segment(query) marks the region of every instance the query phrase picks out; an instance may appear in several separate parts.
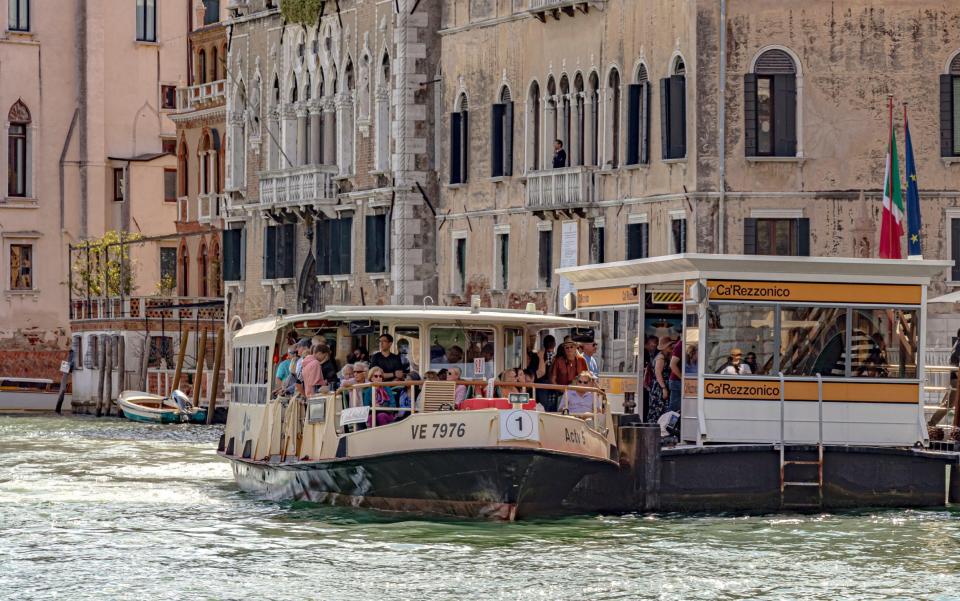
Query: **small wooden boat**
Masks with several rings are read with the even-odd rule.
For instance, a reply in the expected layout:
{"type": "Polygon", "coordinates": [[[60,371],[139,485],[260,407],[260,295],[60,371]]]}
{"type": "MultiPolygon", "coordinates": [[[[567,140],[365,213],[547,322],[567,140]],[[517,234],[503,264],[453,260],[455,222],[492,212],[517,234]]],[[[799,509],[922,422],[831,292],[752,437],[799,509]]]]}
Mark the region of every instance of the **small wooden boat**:
{"type": "Polygon", "coordinates": [[[117,404],[125,416],[132,421],[163,424],[188,422],[199,423],[204,423],[206,419],[206,409],[192,406],[187,396],[179,390],[174,390],[170,398],[139,391],[123,391],[117,400],[117,404]]]}
{"type": "MultiPolygon", "coordinates": [[[[46,378],[29,378],[0,376],[0,411],[55,411],[59,390],[56,383],[46,378]]],[[[65,406],[70,408],[70,396],[68,392],[65,399],[65,406]]]]}

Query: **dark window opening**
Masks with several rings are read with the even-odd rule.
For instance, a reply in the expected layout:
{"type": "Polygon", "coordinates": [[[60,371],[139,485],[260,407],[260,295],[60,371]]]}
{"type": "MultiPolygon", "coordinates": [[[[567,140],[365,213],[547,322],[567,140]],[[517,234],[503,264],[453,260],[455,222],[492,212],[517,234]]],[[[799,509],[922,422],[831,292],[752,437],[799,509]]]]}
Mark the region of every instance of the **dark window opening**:
{"type": "Polygon", "coordinates": [[[161,108],[165,110],[171,110],[176,109],[176,86],[172,85],[161,85],[161,108]]]}
{"type": "Polygon", "coordinates": [[[544,289],[552,287],[553,278],[553,234],[552,230],[539,231],[539,246],[538,277],[538,282],[539,288],[544,289]]]}
{"type": "Polygon", "coordinates": [[[513,104],[507,96],[508,101],[492,105],[491,114],[491,177],[512,176],[513,150],[513,104]]]}
{"type": "Polygon", "coordinates": [[[651,86],[648,80],[645,67],[641,66],[638,78],[638,83],[628,86],[627,144],[626,161],[627,165],[644,164],[649,164],[651,86]]]}
{"type": "Polygon", "coordinates": [[[466,288],[466,247],[467,243],[466,238],[457,238],[455,241],[455,264],[454,287],[454,291],[458,293],[463,293],[466,288]]]}
{"type": "Polygon", "coordinates": [[[687,244],[687,221],[685,218],[671,219],[671,235],[672,249],[674,254],[680,254],[686,252],[687,244]]]}
{"type": "Polygon", "coordinates": [[[32,245],[26,244],[10,244],[10,253],[9,269],[10,277],[10,290],[33,290],[32,269],[32,245]]]}
{"type": "Polygon", "coordinates": [[[203,0],[205,8],[204,21],[204,25],[216,24],[219,21],[220,4],[219,0],[203,0]]]}
{"type": "Polygon", "coordinates": [[[796,122],[797,116],[796,67],[790,55],[781,50],[770,50],[758,58],[754,72],[744,75],[745,149],[747,156],[795,156],[797,152],[797,137],[796,122]]]}
{"type": "Polygon", "coordinates": [[[241,228],[227,229],[223,231],[223,277],[224,281],[239,281],[243,279],[244,230],[241,228]]]}
{"type": "Polygon", "coordinates": [[[387,215],[368,215],[365,220],[366,230],[365,272],[370,273],[383,273],[388,270],[387,251],[388,247],[387,232],[387,215]]]}
{"type": "Polygon", "coordinates": [[[113,168],[113,201],[123,201],[125,197],[125,168],[113,168]]]}
{"type": "Polygon", "coordinates": [[[746,218],[744,222],[744,254],[788,256],[809,256],[809,218],[746,218]]]}
{"type": "Polygon", "coordinates": [[[164,202],[177,202],[177,186],[178,182],[177,175],[177,170],[173,169],[164,169],[164,202]]]}
{"type": "Polygon", "coordinates": [[[318,221],[316,237],[317,241],[317,275],[340,275],[352,273],[352,263],[353,219],[350,215],[336,219],[327,219],[318,221]]]}
{"type": "Polygon", "coordinates": [[[590,262],[594,264],[605,263],[605,226],[595,226],[590,229],[590,262]]]}
{"type": "Polygon", "coordinates": [[[176,289],[177,283],[177,249],[172,247],[167,248],[160,248],[160,286],[163,292],[167,293],[171,293],[176,289]]]}
{"type": "Polygon", "coordinates": [[[450,148],[450,184],[466,183],[468,177],[469,164],[468,159],[469,135],[467,97],[462,95],[460,99],[460,105],[459,112],[451,113],[450,148]]]}
{"type": "Polygon", "coordinates": [[[626,255],[626,260],[640,259],[649,257],[649,223],[628,223],[627,228],[626,255]]]}
{"type": "Polygon", "coordinates": [[[276,226],[267,226],[265,235],[264,256],[264,279],[273,279],[294,278],[295,252],[295,224],[284,224],[276,226]]]}
{"type": "Polygon", "coordinates": [[[509,234],[497,234],[496,238],[497,256],[497,279],[495,288],[501,290],[507,290],[509,282],[509,234]]]}
{"type": "Polygon", "coordinates": [[[12,197],[25,197],[27,192],[27,125],[20,123],[12,123],[8,131],[8,195],[12,197]]]}
{"type": "Polygon", "coordinates": [[[685,92],[685,76],[679,73],[670,77],[661,79],[661,134],[662,156],[664,160],[686,158],[686,115],[685,92]]]}

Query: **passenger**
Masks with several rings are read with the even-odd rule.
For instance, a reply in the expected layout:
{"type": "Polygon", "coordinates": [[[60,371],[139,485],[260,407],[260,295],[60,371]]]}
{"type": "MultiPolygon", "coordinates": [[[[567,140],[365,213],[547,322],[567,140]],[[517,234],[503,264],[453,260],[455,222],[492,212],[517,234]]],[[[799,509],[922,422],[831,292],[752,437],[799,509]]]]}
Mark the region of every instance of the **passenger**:
{"type": "Polygon", "coordinates": [[[296,348],[297,358],[292,363],[290,376],[287,380],[286,390],[286,394],[292,394],[298,390],[302,390],[302,368],[304,358],[310,354],[310,341],[306,338],[301,338],[297,343],[296,348]]]}
{"type": "Polygon", "coordinates": [[[290,376],[291,370],[291,364],[295,361],[294,357],[296,356],[296,345],[291,345],[288,349],[283,359],[278,365],[275,375],[275,386],[278,391],[281,391],[284,387],[287,380],[290,376]]]}
{"type": "MultiPolygon", "coordinates": [[[[374,384],[373,391],[370,396],[374,399],[373,406],[378,407],[388,407],[395,408],[397,405],[390,388],[379,385],[384,383],[384,372],[382,368],[374,366],[369,369],[369,376],[370,382],[374,384]]],[[[376,412],[376,425],[380,426],[392,423],[396,418],[396,413],[386,411],[380,412],[376,412]]],[[[369,427],[372,423],[372,414],[367,423],[369,427]]]]}
{"type": "Polygon", "coordinates": [[[683,343],[682,339],[678,339],[671,352],[671,356],[669,362],[669,375],[668,379],[669,395],[668,411],[680,412],[682,393],[682,383],[683,375],[681,371],[681,362],[683,358],[683,343]]]}
{"type": "MultiPolygon", "coordinates": [[[[350,407],[366,406],[371,406],[371,394],[370,387],[365,387],[360,389],[351,389],[350,407]]],[[[366,362],[359,361],[353,364],[354,384],[358,386],[367,383],[367,374],[369,367],[366,362]]]]}
{"type": "MultiPolygon", "coordinates": [[[[467,398],[467,386],[462,384],[457,384],[455,391],[455,405],[459,410],[461,403],[467,398]]],[[[448,371],[446,379],[449,381],[459,381],[461,378],[461,371],[459,367],[451,367],[448,371]]]]}
{"type": "MultiPolygon", "coordinates": [[[[592,413],[594,410],[594,392],[590,391],[571,390],[566,391],[565,396],[561,402],[560,411],[565,409],[572,414],[592,413]]],[[[596,381],[592,373],[585,370],[578,375],[575,385],[583,387],[596,387],[596,381]]]]}
{"type": "Polygon", "coordinates": [[[436,339],[430,348],[430,364],[437,364],[448,363],[445,349],[436,339]]]}
{"type": "Polygon", "coordinates": [[[380,350],[372,355],[369,364],[373,367],[380,367],[384,373],[384,381],[404,380],[404,371],[402,361],[399,355],[392,352],[393,337],[388,333],[383,333],[378,339],[379,346],[380,350]]]}
{"type": "MultiPolygon", "coordinates": [[[[584,371],[588,371],[586,361],[576,352],[576,342],[566,342],[561,346],[562,354],[554,359],[550,372],[550,384],[566,386],[574,382],[579,374],[584,371]]],[[[553,394],[545,395],[543,399],[538,399],[544,407],[545,411],[551,412],[556,411],[559,400],[559,394],[552,390],[553,394]]]]}
{"type": "Polygon", "coordinates": [[[542,354],[544,361],[545,359],[546,370],[549,371],[556,353],[556,338],[552,335],[548,334],[543,339],[543,347],[542,354]]]}
{"type": "Polygon", "coordinates": [[[463,362],[464,356],[464,351],[460,346],[456,345],[452,345],[447,351],[446,355],[448,363],[455,365],[463,362]]]}
{"type": "Polygon", "coordinates": [[[339,386],[343,387],[351,385],[355,383],[354,374],[354,369],[353,365],[348,363],[341,370],[338,375],[339,382],[339,386]]]}
{"type": "Polygon", "coordinates": [[[687,346],[684,370],[685,375],[695,377],[697,374],[698,360],[698,346],[695,344],[691,344],[687,346]]]}
{"type": "Polygon", "coordinates": [[[519,383],[518,374],[518,370],[515,368],[511,368],[501,373],[498,378],[502,383],[496,392],[495,396],[499,398],[509,398],[510,393],[517,393],[521,392],[521,388],[512,384],[519,383]]]}
{"type": "Polygon", "coordinates": [[[299,391],[306,396],[311,396],[318,392],[319,388],[326,385],[323,375],[321,357],[329,355],[329,348],[324,345],[314,345],[311,349],[311,353],[304,358],[302,369],[302,387],[299,391]]]}
{"type": "Polygon", "coordinates": [[[745,357],[743,363],[751,369],[750,373],[754,374],[758,374],[757,355],[753,352],[748,352],[745,357]]]}
{"type": "Polygon", "coordinates": [[[598,345],[594,338],[586,335],[579,340],[582,353],[587,365],[589,371],[594,377],[599,378],[600,372],[598,362],[595,355],[598,349],[598,345]]]}
{"type": "Polygon", "coordinates": [[[650,391],[656,382],[653,367],[657,355],[658,337],[651,335],[645,338],[643,353],[644,363],[643,361],[642,384],[642,396],[643,406],[640,411],[642,415],[646,415],[650,405],[649,401],[650,391]]]}
{"type": "Polygon", "coordinates": [[[360,361],[367,362],[369,361],[369,354],[366,348],[361,345],[355,348],[351,353],[348,358],[351,363],[355,363],[360,361]]]}
{"type": "Polygon", "coordinates": [[[332,351],[329,346],[325,344],[321,344],[318,359],[320,361],[323,378],[332,391],[339,387],[336,363],[332,356],[332,351]]]}
{"type": "Polygon", "coordinates": [[[661,336],[657,347],[659,352],[654,361],[653,370],[655,382],[651,387],[649,393],[649,402],[646,422],[655,423],[661,415],[667,411],[669,402],[669,391],[668,381],[670,374],[670,364],[671,352],[676,344],[667,336],[661,336]]]}
{"type": "Polygon", "coordinates": [[[752,374],[751,368],[742,362],[742,351],[738,348],[733,348],[730,352],[729,358],[719,371],[719,375],[748,375],[752,374]]]}
{"type": "Polygon", "coordinates": [[[448,379],[448,375],[449,371],[447,368],[442,368],[437,372],[438,378],[438,379],[442,381],[446,381],[448,379]]]}

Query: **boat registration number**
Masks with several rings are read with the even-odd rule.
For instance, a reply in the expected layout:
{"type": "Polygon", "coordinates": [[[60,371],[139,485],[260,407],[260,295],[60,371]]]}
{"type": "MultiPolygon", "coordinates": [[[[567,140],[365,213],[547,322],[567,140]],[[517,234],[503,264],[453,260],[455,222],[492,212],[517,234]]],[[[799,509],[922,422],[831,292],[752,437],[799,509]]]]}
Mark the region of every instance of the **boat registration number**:
{"type": "Polygon", "coordinates": [[[459,422],[452,422],[448,423],[411,425],[411,436],[413,440],[428,439],[461,438],[465,436],[466,432],[465,423],[459,422]]]}

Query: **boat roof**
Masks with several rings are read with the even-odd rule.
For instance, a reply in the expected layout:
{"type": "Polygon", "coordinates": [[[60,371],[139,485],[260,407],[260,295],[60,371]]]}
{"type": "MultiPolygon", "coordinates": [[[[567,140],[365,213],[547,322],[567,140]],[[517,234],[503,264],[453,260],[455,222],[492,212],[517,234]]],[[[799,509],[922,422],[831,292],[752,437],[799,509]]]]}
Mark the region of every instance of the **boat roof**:
{"type": "Polygon", "coordinates": [[[13,377],[0,376],[0,382],[17,383],[33,383],[52,384],[54,380],[46,378],[13,377]]]}
{"type": "Polygon", "coordinates": [[[429,322],[436,325],[451,324],[513,325],[543,329],[558,328],[591,327],[597,324],[593,321],[547,314],[538,311],[492,308],[480,308],[476,310],[466,307],[399,305],[377,306],[331,306],[324,312],[276,316],[258,320],[248,323],[236,333],[234,337],[258,336],[296,322],[322,320],[337,321],[368,320],[392,322],[429,322]]]}
{"type": "Polygon", "coordinates": [[[798,281],[815,282],[927,284],[931,277],[942,273],[953,265],[953,261],[923,260],[899,260],[840,257],[812,257],[686,253],[633,260],[557,269],[557,273],[583,289],[591,289],[636,284],[654,284],[702,278],[772,281],[798,281]]]}

